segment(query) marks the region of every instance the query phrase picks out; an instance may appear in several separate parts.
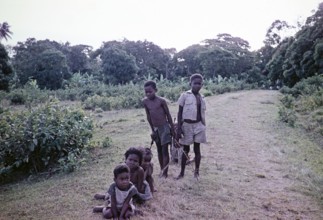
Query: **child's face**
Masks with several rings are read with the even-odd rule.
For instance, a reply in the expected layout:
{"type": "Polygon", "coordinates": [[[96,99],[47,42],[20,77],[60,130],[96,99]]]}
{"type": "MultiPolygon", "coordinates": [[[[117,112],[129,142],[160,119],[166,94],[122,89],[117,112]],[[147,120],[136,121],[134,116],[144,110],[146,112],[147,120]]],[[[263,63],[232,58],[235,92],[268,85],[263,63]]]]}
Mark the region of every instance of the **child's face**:
{"type": "Polygon", "coordinates": [[[142,165],[141,165],[144,170],[146,170],[150,164],[151,163],[151,159],[152,159],[151,155],[145,155],[143,158],[143,160],[142,165]]]}
{"type": "Polygon", "coordinates": [[[191,84],[190,82],[191,88],[193,93],[198,93],[202,87],[203,85],[203,80],[199,78],[194,78],[191,82],[191,84]]]}
{"type": "Polygon", "coordinates": [[[146,97],[149,99],[153,99],[155,96],[156,90],[150,86],[145,86],[147,87],[144,87],[146,97]]]}
{"type": "Polygon", "coordinates": [[[130,181],[130,173],[126,172],[125,172],[118,174],[116,178],[114,180],[117,185],[117,187],[121,190],[125,190],[129,187],[130,181]]]}
{"type": "Polygon", "coordinates": [[[127,166],[131,169],[129,170],[133,170],[139,167],[139,156],[135,154],[130,154],[126,159],[126,162],[127,166]]]}

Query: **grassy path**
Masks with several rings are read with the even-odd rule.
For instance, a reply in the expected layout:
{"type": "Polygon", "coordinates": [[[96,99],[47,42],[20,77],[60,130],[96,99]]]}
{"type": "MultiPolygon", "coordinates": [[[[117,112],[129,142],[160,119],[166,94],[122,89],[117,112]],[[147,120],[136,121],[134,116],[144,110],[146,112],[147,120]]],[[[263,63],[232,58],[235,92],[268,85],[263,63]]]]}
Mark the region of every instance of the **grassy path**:
{"type": "MultiPolygon", "coordinates": [[[[188,166],[184,179],[176,181],[172,178],[178,175],[180,169],[178,165],[172,164],[169,169],[169,179],[158,179],[158,166],[155,147],[154,145],[155,184],[158,191],[154,199],[141,208],[144,212],[144,216],[139,216],[132,219],[280,219],[323,219],[323,194],[318,185],[322,185],[323,173],[323,152],[318,146],[296,130],[279,123],[277,119],[279,93],[275,91],[245,91],[215,96],[207,97],[207,125],[208,143],[201,146],[202,158],[199,182],[193,178],[193,166],[188,166]]],[[[129,146],[150,146],[149,131],[143,109],[106,112],[94,115],[99,125],[94,139],[101,140],[107,135],[113,139],[113,147],[93,150],[93,157],[86,166],[69,175],[56,175],[46,180],[32,180],[0,187],[0,219],[102,219],[100,215],[91,213],[92,207],[101,203],[93,199],[93,195],[98,192],[104,192],[112,179],[112,168],[118,163],[123,161],[123,154],[129,146]]],[[[170,104],[171,115],[175,116],[177,111],[177,104],[170,104]]]]}

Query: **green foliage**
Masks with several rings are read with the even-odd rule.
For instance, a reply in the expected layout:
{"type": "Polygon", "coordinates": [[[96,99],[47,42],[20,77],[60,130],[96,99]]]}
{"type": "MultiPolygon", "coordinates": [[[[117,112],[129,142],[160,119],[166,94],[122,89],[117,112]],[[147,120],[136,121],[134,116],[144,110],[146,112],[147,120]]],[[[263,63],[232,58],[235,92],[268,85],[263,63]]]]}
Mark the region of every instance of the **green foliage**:
{"type": "Polygon", "coordinates": [[[292,88],[283,87],[281,91],[285,94],[281,101],[282,105],[279,111],[279,115],[281,120],[290,124],[291,125],[295,125],[296,123],[300,125],[307,130],[316,134],[323,135],[322,128],[322,124],[323,118],[322,114],[323,110],[323,76],[321,75],[310,77],[299,82],[292,88]]]}
{"type": "Polygon", "coordinates": [[[38,85],[41,89],[47,88],[48,89],[56,89],[61,88],[64,80],[70,78],[70,73],[68,69],[66,56],[61,52],[60,48],[61,46],[57,42],[46,40],[41,41],[37,41],[33,38],[29,38],[25,43],[20,42],[14,48],[15,54],[13,58],[13,65],[15,69],[17,75],[18,81],[20,85],[24,85],[31,79],[36,80],[38,85]]]}
{"type": "Polygon", "coordinates": [[[278,115],[279,113],[279,119],[284,122],[290,125],[290,126],[294,126],[295,124],[296,118],[295,111],[292,110],[294,109],[289,109],[285,107],[280,107],[279,110],[278,115]]]}
{"type": "Polygon", "coordinates": [[[311,95],[316,92],[322,89],[323,85],[323,75],[316,75],[303,80],[297,83],[294,87],[290,88],[288,88],[284,87],[281,91],[282,93],[289,94],[294,95],[292,96],[297,97],[301,95],[311,95]]]}
{"type": "MultiPolygon", "coordinates": [[[[10,63],[9,62],[9,57],[7,52],[4,46],[0,43],[0,90],[5,90],[5,91],[9,90],[9,83],[13,76],[13,70],[10,63]]],[[[1,27],[1,23],[0,25],[1,27]]]]}
{"type": "Polygon", "coordinates": [[[115,84],[124,84],[130,82],[135,76],[139,69],[135,61],[135,57],[132,55],[127,54],[126,51],[116,48],[109,48],[104,50],[101,57],[102,61],[102,69],[104,76],[104,80],[106,83],[115,84]]]}
{"type": "Polygon", "coordinates": [[[105,148],[111,147],[112,145],[112,141],[110,137],[105,137],[105,138],[102,143],[102,147],[105,148]]]}
{"type": "Polygon", "coordinates": [[[27,108],[28,107],[31,107],[36,105],[40,103],[44,103],[44,102],[48,101],[50,95],[48,92],[42,91],[40,89],[37,84],[36,80],[31,80],[25,84],[23,88],[17,89],[12,90],[7,96],[7,97],[11,102],[12,104],[19,105],[25,104],[27,108]]]}
{"type": "Polygon", "coordinates": [[[85,149],[92,135],[93,126],[91,121],[81,110],[72,110],[68,108],[60,107],[54,103],[47,103],[46,105],[30,110],[17,113],[5,112],[0,115],[0,167],[0,172],[1,176],[9,175],[13,171],[21,170],[25,172],[39,172],[56,165],[59,161],[65,160],[69,161],[72,157],[72,155],[77,156],[85,149]]]}
{"type": "MultiPolygon", "coordinates": [[[[312,16],[308,17],[305,24],[294,36],[281,41],[280,36],[269,30],[272,35],[267,36],[271,39],[267,40],[267,45],[271,45],[279,43],[272,53],[272,57],[266,65],[264,72],[266,73],[273,84],[278,80],[289,87],[293,87],[297,82],[317,74],[322,74],[323,58],[322,52],[323,26],[323,3],[320,3],[317,11],[312,16]]],[[[276,29],[279,31],[286,27],[289,28],[286,24],[279,21],[273,22],[272,28],[276,29]]]]}

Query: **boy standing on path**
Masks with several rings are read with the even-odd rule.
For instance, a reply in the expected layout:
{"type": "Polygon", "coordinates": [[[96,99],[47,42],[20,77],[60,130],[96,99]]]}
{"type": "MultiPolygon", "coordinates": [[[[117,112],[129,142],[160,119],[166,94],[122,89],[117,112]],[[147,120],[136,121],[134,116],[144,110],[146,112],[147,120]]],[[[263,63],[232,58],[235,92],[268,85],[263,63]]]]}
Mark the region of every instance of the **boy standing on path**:
{"type": "Polygon", "coordinates": [[[190,145],[194,143],[195,162],[195,166],[194,177],[197,178],[199,177],[199,169],[201,158],[200,147],[200,143],[206,143],[206,139],[205,114],[206,106],[205,102],[203,98],[199,92],[203,85],[203,79],[202,75],[195,73],[190,78],[190,82],[191,90],[182,93],[178,101],[179,106],[178,117],[178,122],[177,135],[176,140],[179,140],[179,143],[183,145],[184,154],[182,154],[181,167],[181,171],[179,175],[176,179],[180,179],[184,177],[185,168],[189,151],[190,151],[190,145]]]}
{"type": "Polygon", "coordinates": [[[168,174],[169,154],[168,150],[168,146],[171,142],[171,136],[175,137],[174,134],[174,127],[172,119],[166,102],[164,98],[160,97],[155,94],[157,91],[156,83],[153,81],[147,81],[144,85],[145,95],[146,93],[146,98],[144,98],[142,102],[145,109],[148,121],[152,131],[152,136],[156,143],[157,147],[158,158],[160,166],[162,173],[161,172],[162,177],[167,178],[168,174]]]}

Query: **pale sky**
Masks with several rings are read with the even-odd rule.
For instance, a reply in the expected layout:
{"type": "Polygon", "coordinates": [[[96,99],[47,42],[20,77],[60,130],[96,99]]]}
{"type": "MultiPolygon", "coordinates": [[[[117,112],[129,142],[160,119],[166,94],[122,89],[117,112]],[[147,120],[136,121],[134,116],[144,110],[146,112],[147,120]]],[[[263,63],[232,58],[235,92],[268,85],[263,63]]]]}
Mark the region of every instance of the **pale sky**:
{"type": "Polygon", "coordinates": [[[322,0],[0,0],[0,23],[7,21],[11,27],[12,38],[7,41],[2,40],[3,44],[15,45],[19,41],[23,42],[28,38],[33,37],[39,40],[48,39],[63,43],[69,41],[72,45],[81,44],[89,45],[97,49],[106,41],[127,39],[132,41],[147,40],[163,48],[175,48],[179,51],[191,45],[199,43],[203,40],[215,38],[218,33],[227,33],[233,36],[242,38],[250,43],[252,49],[256,50],[262,46],[266,31],[274,20],[278,19],[286,21],[291,24],[295,24],[299,17],[306,18],[311,14],[311,10],[316,9],[322,0]]]}

